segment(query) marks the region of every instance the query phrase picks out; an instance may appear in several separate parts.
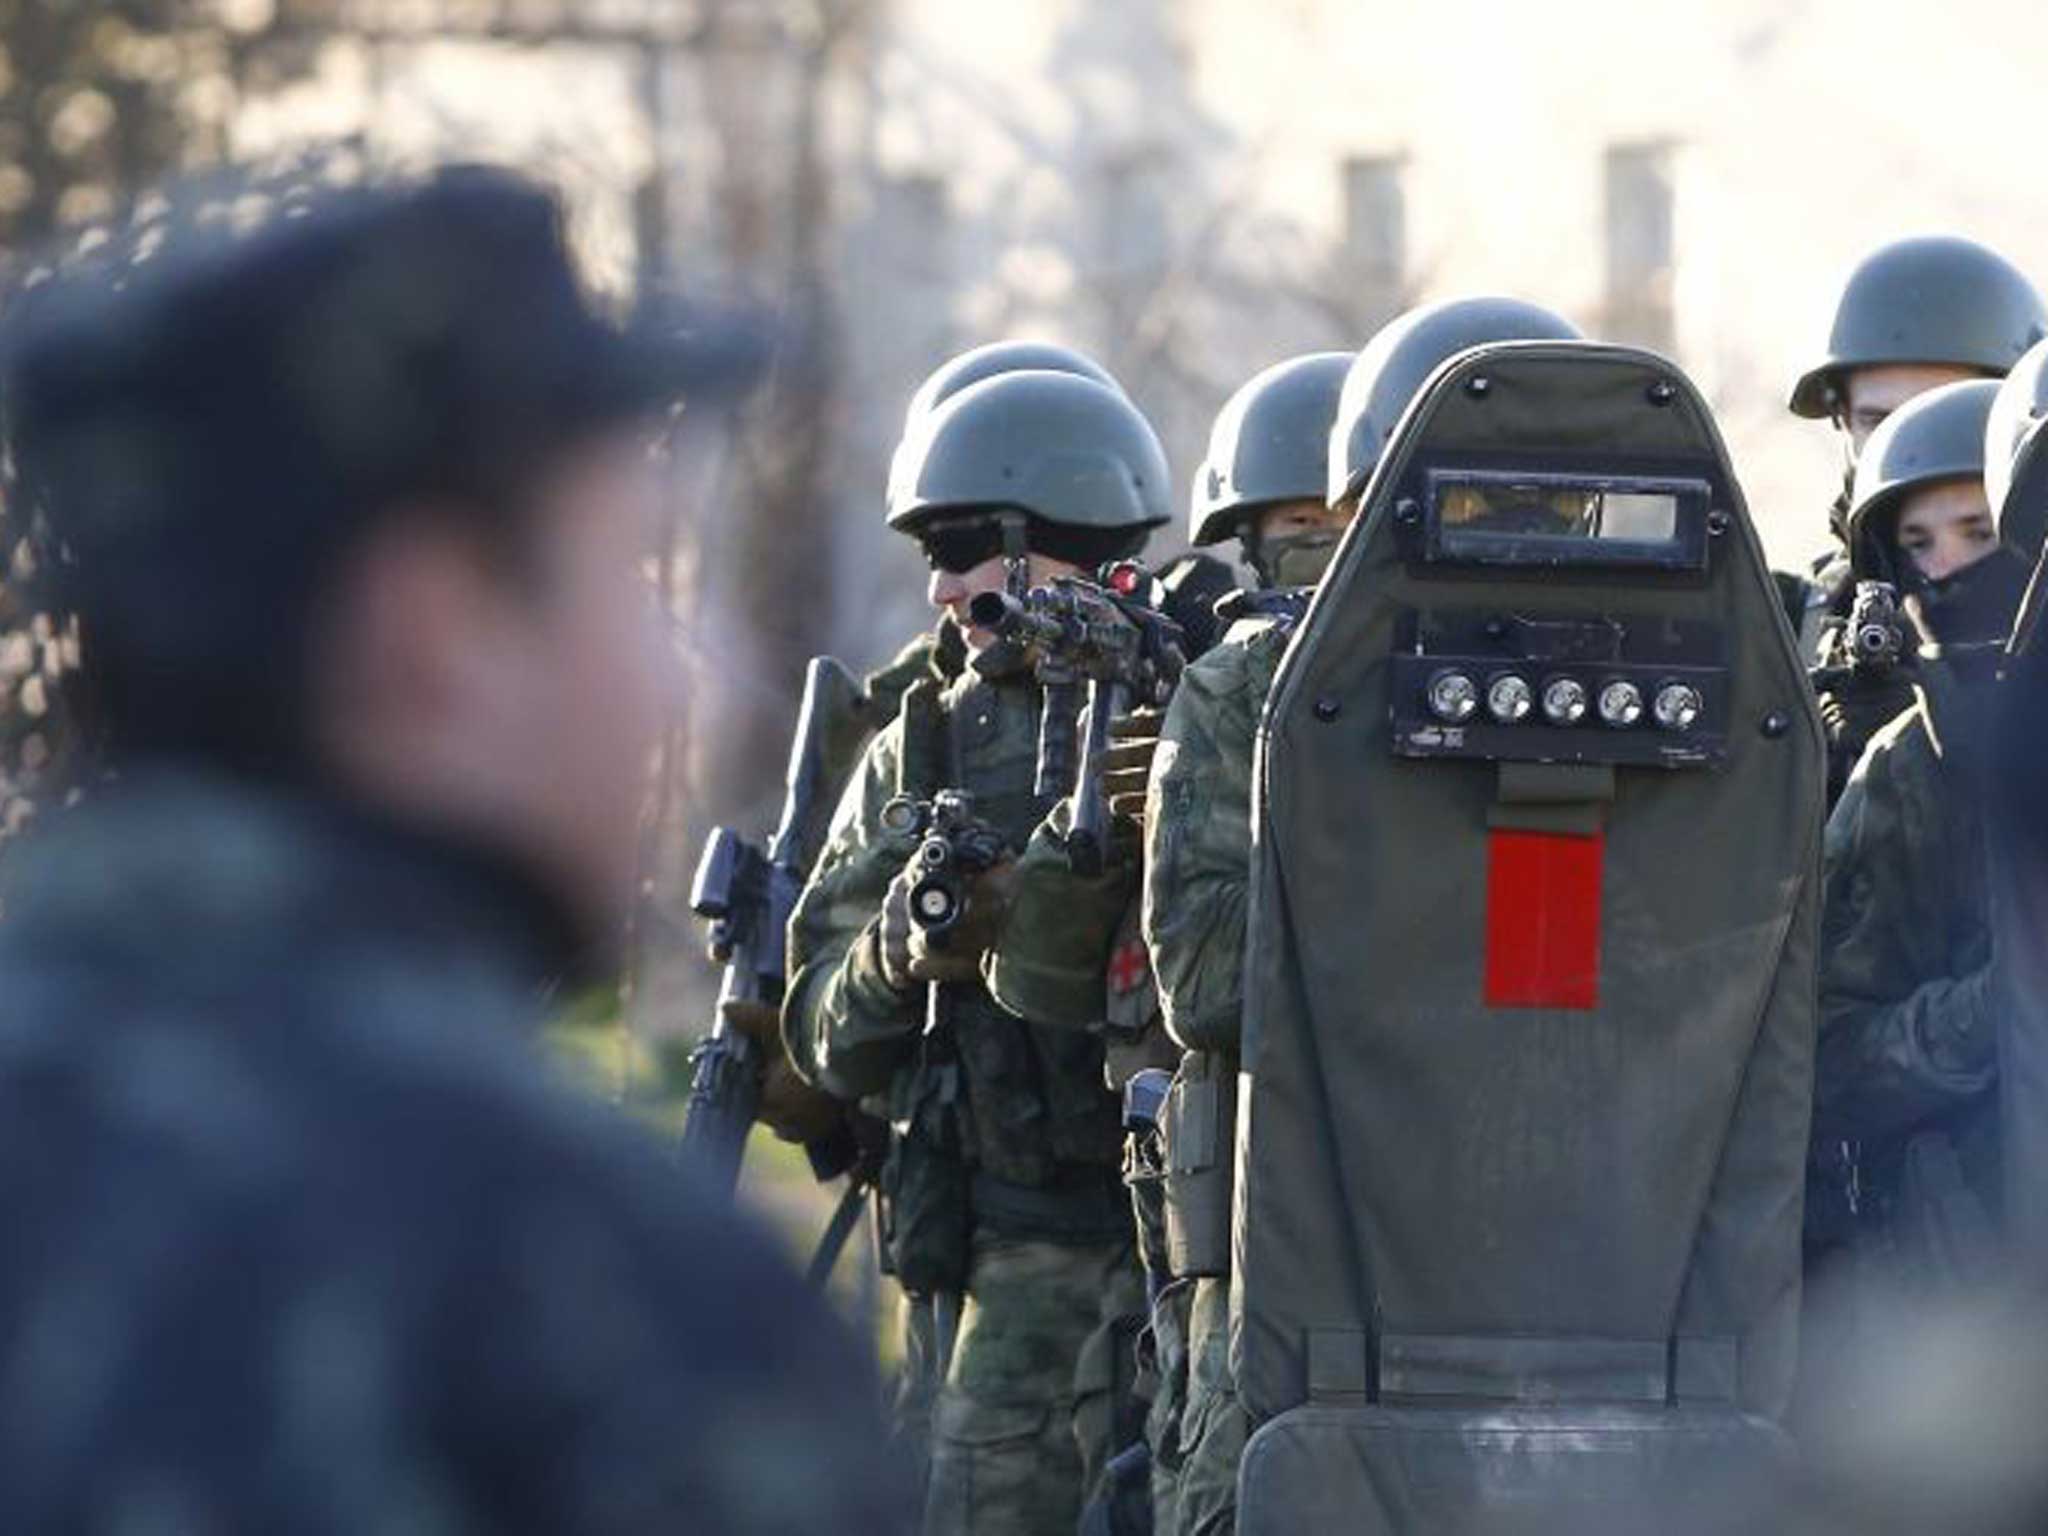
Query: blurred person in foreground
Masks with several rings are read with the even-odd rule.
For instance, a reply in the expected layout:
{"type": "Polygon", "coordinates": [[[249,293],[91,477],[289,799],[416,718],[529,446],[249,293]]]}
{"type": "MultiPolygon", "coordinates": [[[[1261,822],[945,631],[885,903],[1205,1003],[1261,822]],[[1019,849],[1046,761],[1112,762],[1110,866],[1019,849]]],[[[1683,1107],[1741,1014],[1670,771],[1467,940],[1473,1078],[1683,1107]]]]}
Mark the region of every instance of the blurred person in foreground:
{"type": "Polygon", "coordinates": [[[770,1249],[600,1109],[552,1083],[530,1038],[551,981],[601,978],[630,893],[638,807],[662,676],[658,630],[637,572],[656,483],[651,426],[678,395],[710,396],[732,383],[732,352],[607,325],[578,291],[552,198],[510,175],[472,170],[294,199],[250,233],[184,214],[22,294],[7,317],[0,375],[13,494],[41,523],[51,606],[78,619],[102,781],[9,860],[0,963],[0,1525],[10,1530],[390,1532],[878,1532],[898,1528],[869,1365],[770,1249]]]}

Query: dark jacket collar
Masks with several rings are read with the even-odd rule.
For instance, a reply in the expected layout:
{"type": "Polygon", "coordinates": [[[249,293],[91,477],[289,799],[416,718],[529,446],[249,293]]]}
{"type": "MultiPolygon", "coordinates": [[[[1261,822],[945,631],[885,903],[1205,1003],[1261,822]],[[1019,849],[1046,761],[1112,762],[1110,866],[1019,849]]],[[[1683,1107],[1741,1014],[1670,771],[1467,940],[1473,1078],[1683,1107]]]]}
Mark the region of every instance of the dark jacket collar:
{"type": "Polygon", "coordinates": [[[518,984],[540,986],[574,973],[581,948],[567,911],[540,883],[503,855],[342,800],[178,769],[145,769],[94,789],[82,804],[40,825],[0,866],[0,906],[7,940],[43,950],[73,946],[113,963],[125,949],[141,960],[173,958],[183,946],[274,946],[284,955],[326,938],[488,965],[518,984]]]}

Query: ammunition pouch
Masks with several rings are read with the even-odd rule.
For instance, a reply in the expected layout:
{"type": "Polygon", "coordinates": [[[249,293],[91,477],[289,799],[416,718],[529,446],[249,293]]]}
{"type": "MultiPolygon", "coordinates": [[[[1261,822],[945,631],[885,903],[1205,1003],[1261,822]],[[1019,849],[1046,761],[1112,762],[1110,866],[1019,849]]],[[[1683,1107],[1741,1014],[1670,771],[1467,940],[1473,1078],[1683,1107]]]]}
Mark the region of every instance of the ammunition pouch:
{"type": "Polygon", "coordinates": [[[1155,1293],[1170,1281],[1172,1274],[1167,1247],[1164,1150],[1163,1131],[1156,1125],[1146,1129],[1134,1129],[1127,1133],[1123,1179],[1129,1194],[1131,1215],[1138,1241],[1138,1253],[1151,1290],[1155,1293]]]}
{"type": "Polygon", "coordinates": [[[973,1111],[968,1143],[970,1160],[981,1170],[1011,1185],[1050,1187],[1079,1165],[1098,1169],[1114,1184],[1122,1142],[1118,1100],[1104,1085],[1102,1042],[1095,1036],[1075,1030],[1036,1026],[1008,1013],[979,989],[957,988],[950,1022],[973,1111]]]}
{"type": "Polygon", "coordinates": [[[890,1118],[894,1132],[881,1174],[882,1208],[887,1217],[883,1243],[892,1269],[905,1291],[913,1295],[963,1291],[971,1259],[971,1172],[963,1156],[965,1112],[959,1066],[954,1061],[928,1059],[915,1070],[899,1075],[892,1090],[890,1118]]]}
{"type": "Polygon", "coordinates": [[[906,1292],[916,1296],[964,1290],[970,1261],[969,1174],[962,1164],[914,1138],[902,1137],[893,1144],[882,1177],[888,1223],[885,1239],[892,1268],[906,1292]]]}
{"type": "Polygon", "coordinates": [[[1165,1211],[1167,1261],[1175,1278],[1222,1277],[1230,1273],[1237,1077],[1235,1059],[1217,1052],[1187,1052],[1168,1095],[1160,1129],[1166,1146],[1165,1211]]]}

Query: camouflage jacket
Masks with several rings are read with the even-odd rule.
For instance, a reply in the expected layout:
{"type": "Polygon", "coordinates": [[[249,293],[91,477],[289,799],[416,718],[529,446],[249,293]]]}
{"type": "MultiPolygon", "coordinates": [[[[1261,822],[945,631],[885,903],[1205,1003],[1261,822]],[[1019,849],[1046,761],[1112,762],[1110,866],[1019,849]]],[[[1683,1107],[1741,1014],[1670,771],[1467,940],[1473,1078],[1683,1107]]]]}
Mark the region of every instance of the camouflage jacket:
{"type": "Polygon", "coordinates": [[[1251,852],[1250,818],[1256,735],[1262,710],[1292,630],[1282,623],[1246,622],[1186,671],[1168,709],[1147,795],[1144,927],[1169,1031],[1185,1048],[1236,1053],[1243,1005],[1243,958],[1251,852]]]}
{"type": "MultiPolygon", "coordinates": [[[[910,705],[873,740],[841,801],[817,867],[792,916],[789,934],[790,985],[784,1008],[784,1038],[797,1068],[819,1086],[845,1099],[886,1095],[893,1120],[924,1092],[924,1078],[952,1067],[937,1061],[927,1030],[927,988],[898,992],[884,976],[879,955],[879,915],[886,889],[914,851],[915,839],[883,828],[881,809],[898,793],[926,797],[942,787],[972,792],[977,811],[1021,851],[1039,830],[1049,808],[1033,792],[1040,692],[1028,678],[984,679],[970,669],[939,692],[930,712],[910,705]],[[928,712],[935,740],[919,741],[928,712]]],[[[1063,1166],[1114,1167],[1120,1152],[1117,1106],[1103,1083],[1103,1050],[1099,1037],[1003,1008],[983,985],[954,984],[943,989],[943,1005],[964,1085],[964,1156],[1005,1183],[1034,1186],[1058,1183],[1063,1166]]],[[[985,975],[1012,945],[1034,942],[1011,922],[984,963],[985,975]]],[[[1082,937],[1105,954],[1116,913],[1101,917],[1076,912],[1071,920],[1102,924],[1100,938],[1082,937]]]]}
{"type": "MultiPolygon", "coordinates": [[[[942,619],[936,627],[912,638],[889,661],[865,675],[861,683],[869,722],[876,729],[895,717],[910,686],[928,678],[943,684],[958,678],[965,668],[965,649],[959,629],[948,619],[942,619]]],[[[849,760],[841,771],[848,775],[857,764],[849,760]]]]}
{"type": "Polygon", "coordinates": [[[1877,1164],[1916,1132],[1932,1127],[1948,1133],[1974,1187],[1996,1187],[1995,1087],[1997,1051],[1996,988],[1991,966],[1985,841],[1972,790],[1925,694],[1918,706],[1877,734],[1828,824],[1825,849],[1824,924],[1821,970],[1822,1025],[1816,1080],[1816,1138],[1860,1141],[1877,1164]]]}
{"type": "Polygon", "coordinates": [[[10,1530],[155,1529],[447,1533],[515,1529],[614,1534],[699,1528],[781,1535],[904,1528],[874,1420],[873,1369],[767,1241],[602,1107],[552,1080],[534,1037],[546,977],[569,953],[557,913],[510,864],[331,805],[203,779],[133,774],[10,853],[0,948],[0,1216],[11,1239],[0,1302],[10,1323],[0,1376],[0,1526],[10,1530]]]}

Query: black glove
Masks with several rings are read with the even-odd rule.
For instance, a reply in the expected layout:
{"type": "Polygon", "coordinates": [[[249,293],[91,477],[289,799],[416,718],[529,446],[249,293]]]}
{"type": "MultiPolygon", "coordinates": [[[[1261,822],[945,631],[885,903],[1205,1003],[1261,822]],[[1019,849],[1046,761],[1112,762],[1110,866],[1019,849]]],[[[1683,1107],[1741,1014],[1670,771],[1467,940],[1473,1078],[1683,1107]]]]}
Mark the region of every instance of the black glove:
{"type": "Polygon", "coordinates": [[[1882,671],[1852,670],[1820,695],[1819,705],[1829,750],[1829,789],[1831,802],[1840,792],[1871,739],[1878,731],[1914,705],[1916,696],[1909,679],[1901,672],[1895,669],[1882,671]]]}
{"type": "Polygon", "coordinates": [[[959,919],[939,937],[913,924],[907,936],[908,971],[916,979],[929,982],[979,982],[982,956],[994,945],[1007,909],[1016,866],[1014,859],[1007,859],[972,876],[967,883],[967,904],[959,919]]]}
{"type": "Polygon", "coordinates": [[[779,1029],[779,1010],[766,1003],[732,1000],[722,1004],[724,1016],[731,1026],[755,1042],[763,1062],[760,1098],[755,1117],[783,1141],[804,1144],[820,1140],[834,1129],[846,1110],[842,1102],[805,1082],[788,1058],[779,1029]]]}

